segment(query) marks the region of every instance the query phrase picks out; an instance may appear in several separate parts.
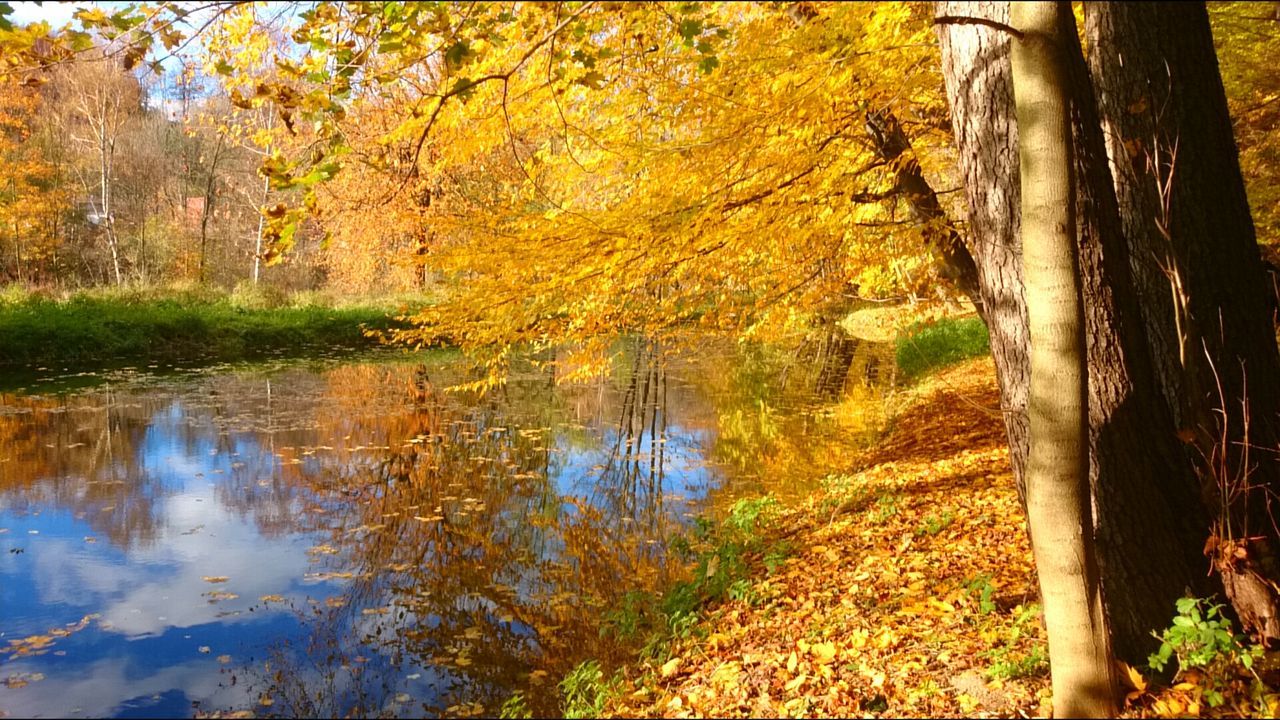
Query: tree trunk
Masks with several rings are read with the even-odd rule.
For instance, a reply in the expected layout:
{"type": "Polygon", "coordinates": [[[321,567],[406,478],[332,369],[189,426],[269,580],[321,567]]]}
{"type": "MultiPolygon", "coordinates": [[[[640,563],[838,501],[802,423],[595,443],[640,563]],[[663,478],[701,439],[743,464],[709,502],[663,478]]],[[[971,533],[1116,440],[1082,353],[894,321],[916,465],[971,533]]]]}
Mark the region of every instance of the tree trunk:
{"type": "Polygon", "coordinates": [[[252,281],[255,286],[259,282],[262,251],[262,245],[265,222],[265,212],[270,190],[269,186],[270,178],[268,177],[263,180],[262,201],[259,211],[259,214],[252,271],[252,281]]]}
{"type": "Polygon", "coordinates": [[[1030,343],[1029,451],[1025,481],[1027,513],[1048,635],[1055,715],[1070,717],[1108,717],[1116,715],[1117,682],[1112,670],[1110,639],[1093,545],[1089,486],[1087,373],[1079,265],[1076,246],[1075,179],[1065,40],[1075,28],[1062,24],[1057,2],[1031,2],[1012,5],[1011,22],[1022,33],[1010,54],[1019,137],[1023,258],[1030,343]]]}
{"type": "Polygon", "coordinates": [[[922,229],[923,238],[932,255],[939,275],[953,284],[970,299],[980,317],[985,318],[976,265],[959,231],[946,215],[932,187],[924,177],[909,140],[894,115],[886,110],[866,113],[866,127],[879,156],[895,170],[895,190],[901,194],[911,211],[914,220],[922,229]]]}
{"type": "Polygon", "coordinates": [[[1151,632],[1169,625],[1175,601],[1189,591],[1205,596],[1216,589],[1209,581],[1203,550],[1207,518],[1200,505],[1194,469],[1176,435],[1172,414],[1165,407],[1144,334],[1138,296],[1133,293],[1129,262],[1131,250],[1122,226],[1111,181],[1089,70],[1085,63],[1069,6],[1060,6],[1062,27],[1071,29],[1064,37],[1071,89],[1072,127],[1075,156],[1078,242],[1082,269],[1090,379],[1091,485],[1096,507],[1094,519],[1108,611],[1116,653],[1132,664],[1143,663],[1158,644],[1151,632]]]}
{"type": "MultiPolygon", "coordinates": [[[[981,25],[939,25],[942,64],[969,212],[969,249],[975,261],[997,375],[1015,479],[1020,490],[1027,453],[1028,330],[1022,279],[1018,175],[1017,170],[1017,128],[1014,122],[1008,59],[1009,36],[981,25]]],[[[1007,2],[938,2],[938,16],[977,16],[1007,25],[1007,2]]]]}
{"type": "MultiPolygon", "coordinates": [[[[1185,589],[1205,586],[1200,547],[1189,539],[1197,526],[1195,481],[1175,439],[1173,423],[1154,383],[1126,266],[1127,249],[1118,222],[1092,107],[1073,102],[1079,245],[1088,357],[1090,480],[1097,504],[1094,517],[1106,609],[1111,619],[1115,652],[1131,664],[1141,664],[1152,648],[1151,632],[1168,624],[1172,603],[1185,589]]],[[[1007,33],[979,24],[946,24],[939,27],[944,72],[969,207],[970,243],[978,267],[1009,436],[1015,480],[1021,484],[1027,452],[1027,334],[1020,257],[1019,170],[1012,162],[1018,143],[1010,89],[1007,33]]],[[[938,4],[939,17],[977,17],[998,25],[1007,25],[1007,3],[943,3],[938,4]]],[[[1073,35],[1067,38],[1073,96],[1088,98],[1088,78],[1073,35]]]]}
{"type": "Polygon", "coordinates": [[[202,285],[205,281],[206,254],[207,238],[207,224],[213,209],[215,197],[214,193],[217,167],[220,157],[224,138],[223,134],[219,132],[207,176],[204,197],[205,201],[201,218],[200,233],[200,244],[199,271],[198,280],[202,285]]]}
{"type": "Polygon", "coordinates": [[[1246,625],[1274,638],[1280,636],[1280,601],[1273,581],[1280,581],[1280,537],[1271,506],[1280,491],[1280,460],[1273,449],[1280,445],[1280,360],[1272,321],[1274,310],[1254,232],[1204,3],[1149,3],[1087,3],[1086,21],[1096,93],[1120,209],[1132,247],[1130,260],[1157,371],[1169,406],[1200,457],[1205,505],[1214,518],[1214,528],[1202,527],[1199,540],[1203,548],[1207,537],[1229,598],[1246,625]]]}

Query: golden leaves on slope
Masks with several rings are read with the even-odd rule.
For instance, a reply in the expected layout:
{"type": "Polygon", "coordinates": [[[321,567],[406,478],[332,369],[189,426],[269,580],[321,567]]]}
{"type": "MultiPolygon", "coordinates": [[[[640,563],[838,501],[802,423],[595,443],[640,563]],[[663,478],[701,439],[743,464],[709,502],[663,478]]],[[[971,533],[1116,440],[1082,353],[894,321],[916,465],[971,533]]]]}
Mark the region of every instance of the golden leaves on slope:
{"type": "Polygon", "coordinates": [[[671,661],[635,681],[650,691],[619,700],[614,713],[690,717],[711,716],[906,715],[1005,714],[1034,712],[1047,688],[1046,668],[1031,661],[1020,666],[1025,672],[992,673],[998,663],[1014,664],[1034,655],[1044,639],[1035,611],[1027,607],[1035,597],[1034,574],[999,421],[960,401],[964,396],[979,406],[996,405],[989,359],[968,363],[925,382],[898,418],[885,442],[865,457],[861,471],[828,480],[825,489],[785,516],[772,532],[800,549],[775,575],[754,581],[755,604],[737,600],[723,605],[702,625],[707,637],[676,644],[671,661]]]}

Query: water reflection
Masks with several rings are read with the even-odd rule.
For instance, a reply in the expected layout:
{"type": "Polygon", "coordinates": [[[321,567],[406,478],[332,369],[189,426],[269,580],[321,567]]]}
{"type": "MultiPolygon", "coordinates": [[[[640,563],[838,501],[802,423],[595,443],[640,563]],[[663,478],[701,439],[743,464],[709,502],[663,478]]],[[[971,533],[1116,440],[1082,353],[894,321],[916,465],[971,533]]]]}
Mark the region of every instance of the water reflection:
{"type": "MultiPolygon", "coordinates": [[[[137,375],[71,394],[0,394],[0,647],[0,710],[18,716],[162,716],[249,709],[263,716],[491,714],[514,689],[524,690],[538,713],[556,712],[553,679],[586,656],[607,658],[623,650],[599,633],[598,618],[628,591],[661,589],[683,570],[668,558],[665,540],[691,517],[745,495],[804,483],[837,464],[877,426],[884,390],[860,380],[833,394],[831,361],[764,348],[734,348],[700,357],[674,356],[654,342],[626,342],[613,377],[590,385],[556,386],[553,365],[519,371],[503,390],[479,398],[442,390],[469,377],[454,355],[397,356],[353,362],[324,361],[186,372],[162,378],[137,375]]],[[[848,380],[887,357],[885,348],[865,344],[837,360],[848,380]]]]}

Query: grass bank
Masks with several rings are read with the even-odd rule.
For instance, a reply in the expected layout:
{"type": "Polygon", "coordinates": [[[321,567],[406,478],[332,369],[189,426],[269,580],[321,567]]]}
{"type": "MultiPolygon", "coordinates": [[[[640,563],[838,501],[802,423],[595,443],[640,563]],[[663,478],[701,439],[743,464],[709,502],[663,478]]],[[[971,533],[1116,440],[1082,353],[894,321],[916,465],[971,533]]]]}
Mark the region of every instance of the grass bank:
{"type": "Polygon", "coordinates": [[[914,323],[898,333],[895,342],[895,358],[901,373],[908,378],[918,378],[929,372],[975,357],[988,356],[990,352],[988,331],[982,320],[976,316],[956,318],[944,318],[928,322],[914,323]]]}
{"type": "Polygon", "coordinates": [[[293,297],[252,290],[228,293],[205,290],[121,290],[82,292],[59,297],[9,290],[0,293],[0,367],[88,367],[122,361],[176,362],[239,359],[286,353],[303,353],[336,346],[358,348],[376,344],[364,331],[392,328],[399,307],[389,300],[339,305],[315,294],[293,297]]]}

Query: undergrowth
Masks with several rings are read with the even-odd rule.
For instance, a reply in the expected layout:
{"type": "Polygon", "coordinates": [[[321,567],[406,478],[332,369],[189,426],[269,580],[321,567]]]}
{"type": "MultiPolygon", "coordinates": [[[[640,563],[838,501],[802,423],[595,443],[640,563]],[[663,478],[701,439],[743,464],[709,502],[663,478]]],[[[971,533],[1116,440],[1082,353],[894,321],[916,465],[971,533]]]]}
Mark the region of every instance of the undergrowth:
{"type": "Polygon", "coordinates": [[[901,372],[908,378],[918,377],[931,370],[990,353],[988,330],[979,317],[941,319],[926,323],[916,323],[901,331],[896,340],[896,361],[901,372]]]}

